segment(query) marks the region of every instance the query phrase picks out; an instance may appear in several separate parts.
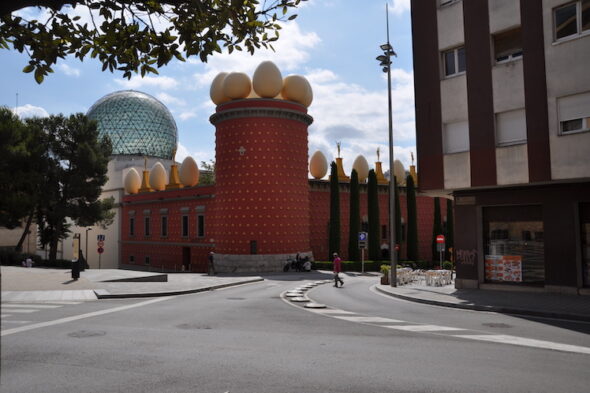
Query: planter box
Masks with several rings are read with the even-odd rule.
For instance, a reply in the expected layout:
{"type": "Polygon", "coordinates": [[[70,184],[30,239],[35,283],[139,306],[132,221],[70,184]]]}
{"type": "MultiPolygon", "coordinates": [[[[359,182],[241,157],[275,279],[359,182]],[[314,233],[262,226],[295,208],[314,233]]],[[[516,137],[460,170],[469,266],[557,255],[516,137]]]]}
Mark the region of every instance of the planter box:
{"type": "Polygon", "coordinates": [[[381,285],[387,285],[391,284],[389,282],[389,277],[385,276],[381,276],[381,285]]]}

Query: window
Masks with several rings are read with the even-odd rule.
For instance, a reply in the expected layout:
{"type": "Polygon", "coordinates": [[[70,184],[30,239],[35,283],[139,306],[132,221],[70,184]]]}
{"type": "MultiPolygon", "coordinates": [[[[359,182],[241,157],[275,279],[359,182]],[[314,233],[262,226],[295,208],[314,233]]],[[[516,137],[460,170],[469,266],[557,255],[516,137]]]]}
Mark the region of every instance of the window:
{"type": "Polygon", "coordinates": [[[383,240],[387,240],[387,225],[382,225],[381,228],[381,239],[383,240]]]}
{"type": "Polygon", "coordinates": [[[590,0],[579,0],[554,9],[553,13],[554,17],[555,40],[559,40],[568,37],[582,34],[590,31],[590,0]]]}
{"type": "Polygon", "coordinates": [[[447,77],[464,73],[466,69],[465,51],[464,47],[459,47],[443,52],[444,75],[447,77]]]}
{"type": "Polygon", "coordinates": [[[460,0],[440,0],[440,4],[441,8],[443,6],[450,5],[450,4],[458,2],[460,0]]]}
{"type": "Polygon", "coordinates": [[[499,146],[513,145],[514,144],[525,143],[527,139],[526,132],[526,118],[524,109],[517,110],[499,113],[496,114],[496,144],[499,146]]]}
{"type": "Polygon", "coordinates": [[[493,37],[494,47],[494,54],[496,62],[499,63],[510,61],[515,59],[522,58],[523,51],[522,46],[521,28],[519,26],[518,28],[494,35],[493,37]]]}
{"type": "Polygon", "coordinates": [[[133,255],[130,255],[129,257],[129,261],[130,263],[134,263],[135,259],[133,255]]]}
{"type": "Polygon", "coordinates": [[[129,234],[130,236],[134,236],[135,234],[135,219],[134,217],[130,217],[129,220],[129,234]]]}
{"type": "Polygon", "coordinates": [[[197,236],[200,237],[204,237],[205,235],[205,216],[203,215],[198,215],[197,218],[197,236]]]}
{"type": "Polygon", "coordinates": [[[150,217],[144,217],[144,230],[145,236],[149,236],[151,235],[150,231],[151,227],[150,217]]]}
{"type": "Polygon", "coordinates": [[[579,94],[558,98],[559,124],[559,133],[562,135],[571,134],[590,130],[590,92],[579,94]]]}
{"type": "Polygon", "coordinates": [[[168,217],[166,216],[162,216],[161,219],[161,236],[163,237],[167,237],[168,235],[168,217]]]}
{"type": "Polygon", "coordinates": [[[505,206],[501,207],[487,207],[483,209],[484,239],[484,269],[486,282],[522,284],[543,284],[545,279],[544,256],[544,233],[541,206],[505,206]]]}
{"type": "Polygon", "coordinates": [[[448,123],[443,126],[443,152],[446,154],[469,151],[469,130],[468,121],[460,121],[462,122],[448,123]]]}
{"type": "Polygon", "coordinates": [[[182,221],[181,236],[184,237],[188,237],[189,235],[189,222],[187,214],[182,216],[182,221]]]}
{"type": "Polygon", "coordinates": [[[145,264],[146,265],[150,265],[150,257],[148,256],[146,256],[144,260],[145,264]]]}

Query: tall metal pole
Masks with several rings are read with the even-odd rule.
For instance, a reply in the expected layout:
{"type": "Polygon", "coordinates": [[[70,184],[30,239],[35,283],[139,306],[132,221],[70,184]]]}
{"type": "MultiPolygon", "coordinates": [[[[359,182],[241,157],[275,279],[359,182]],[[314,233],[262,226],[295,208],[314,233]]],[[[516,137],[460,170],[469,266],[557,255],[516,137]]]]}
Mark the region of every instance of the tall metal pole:
{"type": "MultiPolygon", "coordinates": [[[[390,284],[393,288],[397,286],[397,263],[396,238],[395,215],[395,191],[394,162],[393,137],[392,112],[391,78],[391,62],[387,68],[388,86],[388,106],[389,128],[389,168],[390,172],[389,191],[389,213],[390,221],[389,225],[390,231],[390,252],[391,274],[390,284]]],[[[386,19],[388,52],[386,55],[391,59],[391,47],[389,37],[388,10],[388,5],[386,2],[386,19]]]]}

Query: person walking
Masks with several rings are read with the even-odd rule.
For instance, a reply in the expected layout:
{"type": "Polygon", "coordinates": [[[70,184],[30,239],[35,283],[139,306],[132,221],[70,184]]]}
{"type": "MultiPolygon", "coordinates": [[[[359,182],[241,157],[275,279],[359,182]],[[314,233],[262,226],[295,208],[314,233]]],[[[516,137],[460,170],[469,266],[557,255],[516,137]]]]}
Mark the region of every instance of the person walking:
{"type": "Polygon", "coordinates": [[[338,282],[340,282],[340,286],[343,286],[343,280],[339,277],[339,273],[342,271],[341,264],[341,260],[337,253],[333,253],[333,267],[335,287],[338,287],[338,282]]]}
{"type": "Polygon", "coordinates": [[[216,274],[214,264],[214,253],[215,252],[211,251],[208,256],[208,275],[214,275],[216,274]]]}

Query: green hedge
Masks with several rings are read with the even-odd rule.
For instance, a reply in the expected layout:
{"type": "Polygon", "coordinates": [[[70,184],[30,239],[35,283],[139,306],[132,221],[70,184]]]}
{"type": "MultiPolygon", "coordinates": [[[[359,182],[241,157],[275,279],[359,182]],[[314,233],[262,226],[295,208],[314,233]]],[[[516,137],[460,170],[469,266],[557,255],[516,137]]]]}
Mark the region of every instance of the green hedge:
{"type": "MultiPolygon", "coordinates": [[[[362,272],[362,263],[354,261],[342,261],[342,271],[347,272],[362,272]]],[[[317,261],[312,264],[312,269],[317,270],[333,270],[333,263],[328,261],[317,261]]],[[[365,261],[364,266],[364,271],[379,271],[382,262],[376,261],[365,261]]]]}

